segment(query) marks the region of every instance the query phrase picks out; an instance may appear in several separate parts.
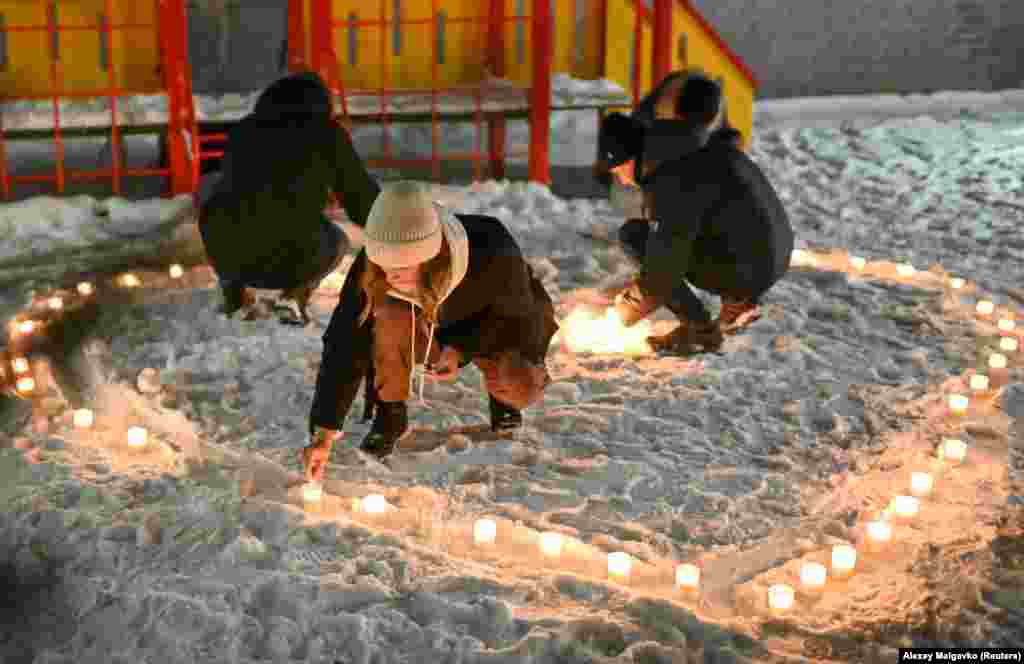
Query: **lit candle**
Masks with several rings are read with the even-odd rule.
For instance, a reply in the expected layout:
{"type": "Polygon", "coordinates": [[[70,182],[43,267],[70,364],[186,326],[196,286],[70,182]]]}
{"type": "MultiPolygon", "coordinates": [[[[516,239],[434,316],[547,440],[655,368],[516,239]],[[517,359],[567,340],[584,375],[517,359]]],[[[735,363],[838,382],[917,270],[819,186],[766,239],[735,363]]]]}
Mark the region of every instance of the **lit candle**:
{"type": "Polygon", "coordinates": [[[999,353],[994,353],[989,355],[988,363],[990,368],[995,369],[1005,369],[1007,365],[1007,360],[1006,356],[999,353]]]}
{"type": "Polygon", "coordinates": [[[998,329],[1005,332],[1010,332],[1014,330],[1015,326],[1015,321],[1010,319],[1004,319],[999,320],[997,324],[998,329]]]}
{"type": "Polygon", "coordinates": [[[986,300],[982,300],[977,303],[976,307],[976,311],[979,315],[986,316],[991,315],[994,310],[994,306],[993,302],[986,300]]]}
{"type": "Polygon", "coordinates": [[[768,597],[769,607],[774,610],[778,610],[782,611],[790,609],[793,605],[794,601],[794,591],[792,587],[784,584],[776,584],[769,587],[768,592],[768,597]]]}
{"type": "Polygon", "coordinates": [[[87,296],[93,293],[94,289],[93,285],[89,282],[84,282],[84,281],[77,284],[77,290],[82,296],[87,296]]]}
{"type": "Polygon", "coordinates": [[[975,374],[970,377],[969,385],[971,389],[977,391],[983,391],[989,389],[989,377],[983,374],[975,374]]]}
{"type": "Polygon", "coordinates": [[[16,383],[16,387],[17,391],[24,393],[32,392],[35,388],[35,380],[31,377],[23,377],[18,379],[16,383]]]}
{"type": "Polygon", "coordinates": [[[939,449],[939,459],[957,463],[962,462],[965,458],[967,446],[961,439],[944,439],[939,449]]]}
{"type": "Polygon", "coordinates": [[[387,510],[388,504],[384,496],[377,494],[372,494],[364,497],[361,504],[363,512],[374,514],[379,514],[384,512],[387,510]]]}
{"type": "Polygon", "coordinates": [[[147,431],[141,427],[133,426],[128,429],[127,434],[127,441],[129,446],[136,449],[144,447],[146,444],[148,436],[147,431]]]}
{"type": "Polygon", "coordinates": [[[699,586],[700,570],[696,565],[690,564],[679,564],[676,569],[676,585],[681,588],[691,589],[695,589],[699,586]]]}
{"type": "Polygon", "coordinates": [[[853,267],[858,270],[863,270],[866,265],[866,261],[863,257],[855,256],[850,256],[850,262],[853,267]]]}
{"type": "Polygon", "coordinates": [[[476,521],[474,528],[474,541],[476,545],[481,546],[493,545],[496,540],[496,522],[490,519],[483,518],[476,521]]]}
{"type": "Polygon", "coordinates": [[[139,285],[140,281],[137,276],[131,273],[125,273],[121,278],[121,282],[123,286],[128,287],[135,287],[139,285]]]}
{"type": "Polygon", "coordinates": [[[810,589],[819,589],[824,586],[826,579],[827,571],[824,565],[812,562],[803,563],[801,570],[801,582],[804,587],[810,589]]]}
{"type": "Polygon", "coordinates": [[[63,301],[61,297],[55,296],[48,299],[48,305],[51,309],[55,310],[59,310],[63,308],[63,301]]]}
{"type": "Polygon", "coordinates": [[[182,266],[177,264],[174,264],[169,267],[169,276],[173,279],[177,279],[182,277],[184,273],[182,266]]]}
{"type": "Polygon", "coordinates": [[[615,552],[608,554],[607,563],[609,576],[628,577],[630,573],[632,561],[630,555],[624,552],[615,552]]]}
{"type": "Polygon", "coordinates": [[[916,496],[924,496],[930,493],[933,485],[933,480],[930,474],[923,472],[913,472],[911,475],[911,493],[916,496]]]}
{"type": "Polygon", "coordinates": [[[968,408],[969,402],[968,398],[965,396],[957,394],[953,394],[948,396],[948,402],[950,410],[953,415],[961,416],[965,414],[968,408]]]}
{"type": "Polygon", "coordinates": [[[28,372],[30,367],[27,359],[23,357],[17,357],[12,360],[12,368],[16,374],[28,372]]]}
{"type": "Polygon", "coordinates": [[[916,271],[914,267],[909,264],[904,263],[897,265],[896,269],[899,276],[908,277],[913,275],[916,271]]]}
{"type": "Polygon", "coordinates": [[[1016,338],[1006,337],[1002,337],[1000,341],[1000,349],[1005,352],[1013,352],[1017,351],[1018,347],[1018,342],[1016,338]]]}
{"type": "Polygon", "coordinates": [[[303,486],[303,500],[306,502],[319,502],[322,497],[322,484],[318,482],[312,481],[310,482],[306,482],[303,486]]]}
{"type": "Polygon", "coordinates": [[[870,542],[876,546],[880,546],[886,543],[891,539],[892,533],[892,529],[890,524],[880,520],[867,523],[867,534],[870,542]]]}
{"type": "Polygon", "coordinates": [[[563,538],[561,534],[552,532],[541,533],[539,545],[542,552],[545,556],[556,557],[560,555],[563,542],[563,538]]]}
{"type": "Polygon", "coordinates": [[[950,279],[950,285],[953,290],[958,290],[963,288],[965,284],[965,280],[963,278],[955,277],[950,279]]]}
{"type": "Polygon", "coordinates": [[[857,557],[857,553],[855,548],[849,545],[842,544],[833,546],[831,556],[831,565],[833,574],[840,575],[851,573],[855,565],[857,557]]]}
{"type": "Polygon", "coordinates": [[[919,500],[913,496],[901,495],[893,497],[892,504],[893,513],[902,518],[910,518],[916,515],[919,509],[919,500]]]}
{"type": "Polygon", "coordinates": [[[94,414],[90,409],[76,409],[73,414],[73,423],[76,428],[89,428],[93,426],[94,420],[94,414]]]}
{"type": "Polygon", "coordinates": [[[35,323],[31,320],[26,320],[18,323],[17,328],[18,332],[22,334],[31,334],[35,328],[35,323]]]}

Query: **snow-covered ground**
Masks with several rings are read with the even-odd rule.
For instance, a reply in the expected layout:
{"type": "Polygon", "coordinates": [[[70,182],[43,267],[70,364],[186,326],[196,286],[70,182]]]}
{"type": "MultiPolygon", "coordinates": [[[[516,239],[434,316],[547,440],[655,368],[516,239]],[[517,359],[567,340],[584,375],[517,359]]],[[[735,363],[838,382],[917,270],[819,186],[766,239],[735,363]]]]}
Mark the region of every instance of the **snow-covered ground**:
{"type": "MultiPolygon", "coordinates": [[[[320,511],[296,508],[296,474],[321,344],[341,277],[329,279],[315,304],[317,324],[306,331],[267,321],[229,321],[218,315],[208,270],[194,270],[186,287],[158,288],[136,303],[104,307],[88,362],[99,376],[87,402],[101,418],[96,436],[73,431],[59,402],[46,432],[29,437],[3,456],[8,501],[26,511],[0,515],[0,541],[18,561],[69,560],[63,586],[38,601],[63,620],[27,622],[36,633],[16,645],[39,650],[38,662],[673,662],[773,662],[799,656],[845,661],[893,661],[896,647],[913,643],[1018,644],[1024,617],[1018,597],[984,590],[977,561],[989,552],[998,510],[1021,497],[1018,474],[1015,499],[1005,470],[1022,466],[1016,427],[1022,390],[1015,384],[968,417],[969,463],[951,472],[928,460],[930,447],[953,432],[942,401],[994,349],[996,329],[970,315],[979,297],[992,298],[1000,313],[1014,307],[1023,269],[1024,110],[984,110],[950,95],[951,105],[931,116],[821,119],[803,128],[815,104],[759,116],[753,154],[783,195],[803,249],[837,249],[813,265],[799,265],[765,297],[765,317],[726,344],[721,355],[693,359],[576,354],[558,346],[548,358],[555,382],[527,416],[525,432],[510,440],[488,434],[481,376],[468,368],[454,385],[427,384],[426,403],[411,406],[415,434],[385,467],[349,450],[336,452],[320,511]],[[898,525],[896,546],[881,555],[864,555],[858,574],[815,595],[801,592],[789,617],[770,616],[762,604],[769,583],[797,583],[800,562],[821,559],[836,541],[862,543],[864,523],[905,487],[911,469],[935,471],[937,484],[915,525],[898,525]],[[116,443],[134,422],[182,450],[132,454],[116,443]],[[671,590],[671,563],[696,562],[703,571],[703,600],[671,590]],[[482,552],[471,545],[471,525],[480,515],[498,519],[498,549],[482,552]],[[604,552],[632,553],[639,568],[626,584],[606,579],[604,552]],[[359,513],[349,499],[372,493],[385,494],[397,510],[377,517],[359,513]],[[571,539],[556,562],[535,553],[539,531],[557,531],[571,539]],[[164,386],[155,394],[139,395],[135,377],[147,367],[159,369],[164,386]],[[941,268],[978,286],[950,295],[941,268]],[[978,588],[985,602],[941,602],[964,588],[978,588]],[[848,266],[843,249],[871,260],[864,274],[848,266]],[[919,274],[899,278],[889,260],[914,264],[919,274]],[[188,450],[204,450],[206,466],[181,461],[188,450]]],[[[512,229],[564,315],[636,269],[613,244],[581,235],[607,235],[624,217],[608,200],[561,200],[540,185],[488,182],[468,187],[438,187],[436,194],[460,211],[495,214],[512,229]]],[[[28,226],[6,206],[6,234],[24,239],[0,264],[31,247],[44,255],[69,241],[52,212],[62,206],[88,216],[92,202],[39,202],[28,226]]],[[[359,398],[350,416],[346,435],[358,442],[367,430],[359,398]]],[[[578,146],[594,139],[581,130],[571,138],[578,146]]]]}

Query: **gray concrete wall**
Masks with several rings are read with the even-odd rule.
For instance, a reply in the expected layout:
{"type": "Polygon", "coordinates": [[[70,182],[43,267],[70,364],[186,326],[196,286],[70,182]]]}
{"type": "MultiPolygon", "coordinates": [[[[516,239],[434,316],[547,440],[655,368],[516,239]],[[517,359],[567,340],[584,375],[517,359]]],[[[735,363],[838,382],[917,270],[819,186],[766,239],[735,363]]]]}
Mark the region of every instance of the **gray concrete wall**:
{"type": "Polygon", "coordinates": [[[761,84],[759,98],[848,94],[929,92],[939,90],[992,90],[1024,86],[1024,0],[711,0],[691,0],[756,74],[761,84]]]}

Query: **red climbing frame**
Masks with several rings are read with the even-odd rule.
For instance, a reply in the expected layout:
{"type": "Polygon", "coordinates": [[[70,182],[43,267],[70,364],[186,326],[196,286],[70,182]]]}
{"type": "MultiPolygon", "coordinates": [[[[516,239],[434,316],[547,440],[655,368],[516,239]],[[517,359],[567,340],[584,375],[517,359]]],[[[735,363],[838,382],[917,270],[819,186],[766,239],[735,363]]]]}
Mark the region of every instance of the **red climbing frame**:
{"type": "MultiPolygon", "coordinates": [[[[109,49],[113,48],[112,32],[117,31],[154,31],[160,48],[165,91],[168,97],[168,130],[166,136],[169,163],[166,167],[153,169],[128,169],[121,162],[121,129],[118,122],[118,98],[125,95],[148,94],[153,91],[133,90],[119,87],[113,65],[108,66],[108,84],[102,88],[87,90],[65,90],[61,66],[56,53],[50,52],[50,91],[46,96],[16,97],[0,95],[0,102],[48,99],[52,104],[52,132],[56,157],[55,172],[51,174],[11,175],[5,148],[6,138],[0,112],[0,195],[7,201],[13,197],[15,184],[26,182],[53,182],[56,194],[63,194],[69,181],[111,179],[113,194],[121,194],[123,178],[130,177],[164,176],[170,179],[171,192],[175,194],[192,191],[195,182],[190,165],[189,133],[194,134],[194,117],[187,57],[184,0],[154,0],[157,19],[155,24],[137,24],[118,22],[113,10],[113,0],[104,0],[105,15],[108,20],[89,25],[62,25],[54,12],[54,4],[47,4],[45,24],[0,25],[0,30],[7,33],[22,32],[43,32],[53,35],[71,31],[95,31],[105,38],[104,42],[109,49]],[[60,103],[62,99],[107,97],[110,104],[111,168],[92,170],[73,170],[66,167],[60,103]]],[[[44,57],[41,53],[30,57],[44,57]]]]}

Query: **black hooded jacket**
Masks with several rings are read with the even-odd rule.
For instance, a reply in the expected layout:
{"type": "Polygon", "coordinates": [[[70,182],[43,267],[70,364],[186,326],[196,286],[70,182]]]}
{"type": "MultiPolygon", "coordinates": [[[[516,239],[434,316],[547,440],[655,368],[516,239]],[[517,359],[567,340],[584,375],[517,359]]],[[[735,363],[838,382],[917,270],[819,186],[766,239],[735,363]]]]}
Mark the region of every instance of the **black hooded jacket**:
{"type": "Polygon", "coordinates": [[[220,274],[278,282],[281,288],[297,285],[314,276],[323,267],[316,264],[316,257],[322,254],[326,220],[323,213],[332,190],[353,222],[362,226],[380,189],[357,154],[346,131],[333,121],[330,93],[316,73],[301,73],[282,78],[268,87],[259,97],[253,111],[230,130],[222,166],[222,176],[200,212],[200,228],[209,259],[220,274]]]}

